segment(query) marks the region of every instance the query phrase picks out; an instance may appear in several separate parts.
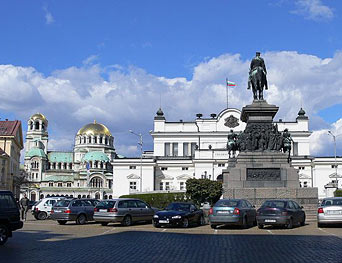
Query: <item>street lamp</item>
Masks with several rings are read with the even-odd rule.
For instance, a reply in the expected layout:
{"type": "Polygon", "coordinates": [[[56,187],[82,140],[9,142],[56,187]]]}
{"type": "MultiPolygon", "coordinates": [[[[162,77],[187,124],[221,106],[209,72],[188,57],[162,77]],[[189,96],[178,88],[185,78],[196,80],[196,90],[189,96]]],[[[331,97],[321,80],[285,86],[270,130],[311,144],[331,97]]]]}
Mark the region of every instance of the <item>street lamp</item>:
{"type": "Polygon", "coordinates": [[[337,167],[337,163],[336,148],[336,137],[340,135],[334,135],[329,129],[328,134],[330,134],[333,138],[334,142],[334,146],[335,162],[335,172],[337,187],[338,189],[338,182],[337,167]]]}
{"type": "Polygon", "coordinates": [[[143,137],[141,133],[138,134],[131,130],[129,130],[129,132],[139,137],[140,138],[140,142],[137,144],[140,145],[141,156],[140,157],[140,192],[142,192],[142,162],[143,146],[143,137]]]}

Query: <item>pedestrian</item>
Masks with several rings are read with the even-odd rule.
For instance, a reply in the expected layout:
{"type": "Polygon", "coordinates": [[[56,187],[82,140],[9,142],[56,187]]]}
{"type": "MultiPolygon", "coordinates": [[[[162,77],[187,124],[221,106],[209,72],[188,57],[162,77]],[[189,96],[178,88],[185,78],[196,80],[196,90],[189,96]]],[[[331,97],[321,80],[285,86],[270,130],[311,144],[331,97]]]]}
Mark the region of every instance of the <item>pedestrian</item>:
{"type": "Polygon", "coordinates": [[[28,199],[26,194],[24,194],[24,196],[20,201],[21,213],[21,217],[23,221],[26,221],[26,217],[28,209],[29,203],[29,199],[28,199]]]}

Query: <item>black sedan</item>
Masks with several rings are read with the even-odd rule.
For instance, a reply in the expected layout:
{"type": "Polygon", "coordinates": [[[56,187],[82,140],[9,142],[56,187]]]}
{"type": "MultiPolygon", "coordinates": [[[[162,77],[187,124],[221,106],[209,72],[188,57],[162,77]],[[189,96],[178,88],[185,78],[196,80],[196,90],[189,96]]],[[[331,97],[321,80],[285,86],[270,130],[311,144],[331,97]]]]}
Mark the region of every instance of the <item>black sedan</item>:
{"type": "Polygon", "coordinates": [[[285,226],[290,229],[293,228],[294,225],[299,224],[303,226],[305,225],[305,213],[302,209],[303,207],[298,205],[295,201],[284,199],[281,200],[269,200],[265,201],[261,207],[257,211],[257,223],[259,228],[263,228],[265,224],[266,225],[272,225],[285,226]]]}
{"type": "Polygon", "coordinates": [[[153,225],[158,228],[159,227],[169,225],[176,226],[180,226],[186,228],[190,225],[195,224],[199,225],[203,225],[205,222],[204,218],[203,211],[199,209],[197,209],[195,205],[191,203],[182,203],[178,202],[176,203],[172,203],[168,205],[165,209],[156,213],[153,218],[153,225]]]}

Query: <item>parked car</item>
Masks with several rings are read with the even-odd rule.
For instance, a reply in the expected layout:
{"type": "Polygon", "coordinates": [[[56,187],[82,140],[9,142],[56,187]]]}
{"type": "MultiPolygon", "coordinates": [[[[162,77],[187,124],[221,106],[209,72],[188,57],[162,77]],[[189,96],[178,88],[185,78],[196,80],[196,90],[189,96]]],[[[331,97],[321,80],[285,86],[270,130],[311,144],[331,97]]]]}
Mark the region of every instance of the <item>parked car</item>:
{"type": "Polygon", "coordinates": [[[94,207],[100,202],[96,199],[79,199],[73,198],[75,199],[63,199],[58,201],[53,207],[51,211],[51,219],[56,220],[60,225],[64,225],[68,221],[75,221],[76,223],[81,225],[86,223],[88,221],[93,221],[94,207]]]}
{"type": "Polygon", "coordinates": [[[98,203],[94,209],[94,220],[100,223],[104,226],[110,223],[114,223],[119,222],[125,226],[130,226],[135,222],[142,221],[151,222],[156,210],[142,200],[129,198],[120,198],[116,199],[104,200],[98,203]]]}
{"type": "Polygon", "coordinates": [[[215,205],[209,210],[209,220],[211,228],[215,229],[219,225],[239,225],[245,228],[252,225],[256,225],[256,211],[255,206],[251,205],[247,200],[239,199],[222,199],[217,201],[215,205]]]}
{"type": "Polygon", "coordinates": [[[12,232],[23,227],[23,223],[20,219],[20,214],[19,209],[11,191],[0,191],[0,245],[4,245],[10,236],[11,238],[12,236],[12,232]]]}
{"type": "Polygon", "coordinates": [[[169,225],[176,226],[181,226],[185,228],[192,224],[203,225],[205,222],[203,211],[199,209],[192,203],[174,202],[176,203],[171,203],[163,210],[156,213],[153,218],[153,225],[158,228],[158,227],[163,226],[169,225]]]}
{"type": "Polygon", "coordinates": [[[44,220],[50,217],[52,207],[55,204],[60,200],[66,198],[64,197],[48,197],[42,199],[32,206],[31,211],[32,215],[38,220],[44,220]]]}
{"type": "Polygon", "coordinates": [[[285,226],[289,229],[293,228],[294,225],[299,224],[304,227],[305,223],[305,217],[306,219],[305,213],[302,209],[303,207],[298,205],[295,201],[284,199],[279,200],[269,200],[265,201],[261,207],[257,211],[257,215],[256,217],[258,226],[261,230],[265,225],[272,225],[285,226]]]}
{"type": "Polygon", "coordinates": [[[317,218],[317,223],[318,227],[322,227],[325,224],[335,224],[342,223],[342,197],[336,197],[334,198],[325,198],[318,209],[317,218]]]}

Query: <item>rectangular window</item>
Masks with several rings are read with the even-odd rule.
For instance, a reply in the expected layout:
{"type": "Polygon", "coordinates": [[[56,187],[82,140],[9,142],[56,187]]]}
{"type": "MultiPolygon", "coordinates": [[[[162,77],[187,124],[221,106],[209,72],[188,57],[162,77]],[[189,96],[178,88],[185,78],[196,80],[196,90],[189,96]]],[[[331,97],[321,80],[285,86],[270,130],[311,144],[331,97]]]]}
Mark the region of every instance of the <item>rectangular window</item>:
{"type": "Polygon", "coordinates": [[[184,182],[180,182],[180,190],[185,190],[185,183],[184,182]]]}
{"type": "Polygon", "coordinates": [[[299,165],[299,170],[304,170],[305,168],[306,167],[300,166],[299,165]]]}
{"type": "Polygon", "coordinates": [[[165,167],[161,167],[161,170],[167,170],[169,168],[165,167]]]}
{"type": "Polygon", "coordinates": [[[196,144],[197,143],[191,143],[191,156],[194,157],[195,156],[196,144]]]}
{"type": "Polygon", "coordinates": [[[294,156],[298,156],[298,142],[293,142],[293,154],[294,156]]]}
{"type": "Polygon", "coordinates": [[[63,187],[63,183],[58,183],[58,187],[63,187]]]}
{"type": "Polygon", "coordinates": [[[160,182],[160,190],[164,190],[163,187],[163,182],[160,182]]]}
{"type": "Polygon", "coordinates": [[[164,146],[165,147],[164,150],[164,156],[170,156],[171,155],[170,148],[170,143],[165,143],[164,146]]]}
{"type": "Polygon", "coordinates": [[[188,170],[188,167],[182,167],[182,170],[188,170]]]}
{"type": "Polygon", "coordinates": [[[218,167],[225,167],[225,164],[220,163],[219,162],[218,167]]]}
{"type": "Polygon", "coordinates": [[[174,156],[178,156],[178,143],[172,143],[173,155],[174,156]]]}
{"type": "Polygon", "coordinates": [[[136,166],[129,166],[129,169],[136,169],[136,166]]]}
{"type": "Polygon", "coordinates": [[[338,168],[338,165],[331,165],[331,168],[338,168]]]}
{"type": "Polygon", "coordinates": [[[67,183],[67,187],[71,187],[71,183],[67,183]]]}
{"type": "Polygon", "coordinates": [[[53,187],[54,186],[53,182],[49,182],[49,187],[53,187]]]}
{"type": "Polygon", "coordinates": [[[189,143],[183,143],[183,156],[189,156],[189,143]]]}
{"type": "Polygon", "coordinates": [[[130,190],[136,190],[137,188],[137,182],[130,182],[130,190]]]}
{"type": "Polygon", "coordinates": [[[170,183],[169,182],[165,182],[165,190],[170,190],[170,183]]]}
{"type": "Polygon", "coordinates": [[[304,183],[304,187],[308,187],[308,184],[306,180],[304,183]]]}

